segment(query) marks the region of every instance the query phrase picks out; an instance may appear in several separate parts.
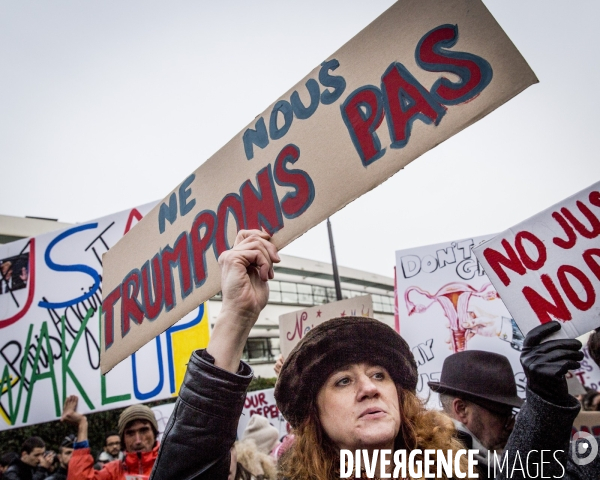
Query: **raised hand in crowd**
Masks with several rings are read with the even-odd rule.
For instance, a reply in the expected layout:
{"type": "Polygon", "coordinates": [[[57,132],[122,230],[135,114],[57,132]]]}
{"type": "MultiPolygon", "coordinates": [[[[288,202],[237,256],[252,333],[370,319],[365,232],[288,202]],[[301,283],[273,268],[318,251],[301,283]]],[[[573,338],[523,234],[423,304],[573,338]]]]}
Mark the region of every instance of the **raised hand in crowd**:
{"type": "Polygon", "coordinates": [[[77,437],[77,442],[81,442],[88,439],[88,427],[87,418],[81,413],[77,412],[78,396],[74,395],[67,396],[67,398],[63,407],[63,411],[61,417],[61,421],[71,425],[77,426],[78,430],[77,437]]]}
{"type": "Polygon", "coordinates": [[[563,339],[549,340],[543,343],[541,342],[552,334],[560,330],[561,326],[558,322],[554,321],[538,326],[529,332],[524,341],[521,362],[528,381],[528,387],[543,399],[557,405],[568,405],[570,400],[565,374],[570,370],[580,369],[580,361],[584,358],[581,342],[575,339],[563,339]]]}
{"type": "Polygon", "coordinates": [[[246,340],[260,313],[267,303],[269,294],[268,280],[274,277],[273,264],[281,261],[276,247],[269,241],[270,237],[267,233],[256,230],[241,230],[237,236],[233,247],[219,256],[219,264],[221,268],[222,308],[212,333],[207,352],[214,357],[215,365],[231,372],[237,372],[246,340]]]}
{"type": "Polygon", "coordinates": [[[38,466],[45,469],[50,471],[53,464],[56,456],[55,452],[51,450],[48,450],[40,457],[38,466]]]}
{"type": "Polygon", "coordinates": [[[284,361],[283,355],[280,354],[278,357],[274,366],[274,370],[277,377],[279,376],[281,369],[283,365],[284,361]]]}

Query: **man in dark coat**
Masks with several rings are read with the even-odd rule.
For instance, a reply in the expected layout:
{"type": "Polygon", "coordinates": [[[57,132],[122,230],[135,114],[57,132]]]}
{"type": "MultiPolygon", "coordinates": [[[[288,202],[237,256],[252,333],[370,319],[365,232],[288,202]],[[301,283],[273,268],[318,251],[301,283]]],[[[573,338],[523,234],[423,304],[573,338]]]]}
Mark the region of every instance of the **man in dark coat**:
{"type": "Polygon", "coordinates": [[[57,468],[52,475],[48,476],[46,480],[66,480],[68,473],[68,465],[72,456],[74,449],[73,449],[76,436],[74,435],[69,435],[64,439],[59,448],[58,452],[57,457],[59,464],[57,468]]]}
{"type": "Polygon", "coordinates": [[[503,450],[514,425],[513,409],[521,408],[523,400],[517,396],[517,389],[512,368],[506,357],[492,352],[473,350],[468,350],[448,356],[444,362],[439,382],[427,382],[431,389],[440,394],[440,399],[443,409],[452,419],[456,426],[459,438],[468,449],[477,449],[480,453],[474,457],[478,460],[479,478],[485,480],[493,477],[488,476],[488,463],[494,452],[503,450]]]}
{"type": "Polygon", "coordinates": [[[21,447],[21,454],[20,458],[15,459],[4,473],[3,480],[44,480],[49,474],[49,469],[53,462],[54,458],[54,453],[50,452],[46,452],[44,441],[39,437],[34,436],[26,440],[21,447]]]}

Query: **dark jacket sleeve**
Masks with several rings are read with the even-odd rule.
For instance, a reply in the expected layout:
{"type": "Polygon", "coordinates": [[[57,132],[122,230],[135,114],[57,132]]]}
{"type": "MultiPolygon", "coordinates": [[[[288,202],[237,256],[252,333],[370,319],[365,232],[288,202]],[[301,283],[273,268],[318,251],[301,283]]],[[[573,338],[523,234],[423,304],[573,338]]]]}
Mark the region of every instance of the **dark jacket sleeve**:
{"type": "Polygon", "coordinates": [[[509,438],[502,461],[495,462],[495,475],[497,480],[512,479],[523,479],[536,478],[535,468],[544,470],[537,473],[537,478],[552,478],[580,478],[570,476],[569,473],[574,465],[571,460],[570,439],[573,422],[580,409],[580,404],[574,397],[570,397],[568,405],[562,406],[549,403],[527,388],[527,400],[524,404],[517,418],[514,429],[509,438]]]}
{"type": "Polygon", "coordinates": [[[237,426],[243,407],[247,388],[253,376],[251,368],[242,361],[237,375],[214,366],[212,357],[202,349],[192,354],[183,383],[173,412],[163,435],[158,456],[151,475],[151,480],[186,480],[197,479],[226,480],[229,473],[230,449],[236,438],[237,426]]]}
{"type": "Polygon", "coordinates": [[[43,480],[47,478],[49,476],[50,472],[45,468],[41,467],[37,467],[32,476],[32,480],[43,480]]]}
{"type": "Polygon", "coordinates": [[[10,467],[6,470],[1,478],[3,479],[1,480],[20,480],[20,477],[18,473],[15,469],[10,469],[10,467]]]}

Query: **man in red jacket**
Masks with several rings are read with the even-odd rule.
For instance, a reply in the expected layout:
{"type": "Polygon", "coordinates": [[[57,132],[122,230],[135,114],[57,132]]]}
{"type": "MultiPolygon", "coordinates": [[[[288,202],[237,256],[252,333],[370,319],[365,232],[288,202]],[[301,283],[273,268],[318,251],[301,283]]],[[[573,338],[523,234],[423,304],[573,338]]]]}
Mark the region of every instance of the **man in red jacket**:
{"type": "Polygon", "coordinates": [[[94,470],[94,460],[89,449],[87,417],[76,411],[78,400],[78,396],[71,396],[66,399],[61,420],[76,425],[78,429],[77,441],[74,445],[74,452],[69,464],[67,480],[148,480],[158,454],[159,445],[156,439],[158,428],[155,417],[151,409],[144,405],[133,405],[127,408],[121,413],[118,424],[118,429],[122,444],[125,448],[125,456],[123,460],[117,460],[107,463],[102,470],[94,470]]]}

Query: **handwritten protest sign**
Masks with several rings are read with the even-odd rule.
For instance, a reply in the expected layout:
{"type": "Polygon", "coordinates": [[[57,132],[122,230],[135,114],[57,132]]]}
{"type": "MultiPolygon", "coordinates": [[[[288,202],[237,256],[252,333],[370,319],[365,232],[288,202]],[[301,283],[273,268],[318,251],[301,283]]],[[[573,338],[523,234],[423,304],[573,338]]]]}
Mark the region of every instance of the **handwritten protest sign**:
{"type": "Polygon", "coordinates": [[[359,196],[371,190],[419,156],[480,119],[538,80],[531,69],[480,0],[400,0],[265,110],[253,122],[190,175],[105,255],[105,280],[101,367],[104,373],[221,289],[217,257],[231,245],[238,229],[262,228],[272,234],[274,244],[280,249],[359,196]]]}
{"type": "MultiPolygon", "coordinates": [[[[247,393],[244,404],[241,416],[240,415],[237,431],[237,438],[241,439],[244,431],[252,415],[256,414],[266,417],[272,426],[279,430],[279,438],[288,433],[291,427],[281,414],[276,404],[274,393],[274,388],[271,388],[247,393]]],[[[159,441],[174,410],[175,403],[168,404],[157,406],[152,408],[158,423],[159,429],[159,441]]]]}
{"type": "Polygon", "coordinates": [[[269,420],[270,424],[279,430],[279,439],[289,432],[290,427],[288,423],[281,414],[276,404],[274,393],[274,388],[266,389],[247,393],[242,414],[239,420],[237,432],[238,438],[241,439],[244,431],[252,415],[259,415],[263,416],[269,420]]]}
{"type": "Polygon", "coordinates": [[[520,396],[524,396],[526,380],[519,359],[524,339],[472,251],[472,247],[494,236],[490,235],[404,250],[396,251],[396,292],[401,335],[409,344],[417,362],[419,374],[417,392],[420,397],[427,400],[430,408],[440,408],[437,394],[430,391],[427,381],[439,381],[444,360],[451,354],[467,350],[483,350],[498,353],[507,357],[511,363],[520,396]]]}
{"type": "Polygon", "coordinates": [[[280,345],[281,353],[285,359],[295,346],[309,330],[326,321],[333,318],[347,316],[356,316],[373,317],[373,305],[371,295],[364,295],[308,308],[279,316],[280,345]]]}
{"type": "Polygon", "coordinates": [[[149,204],[126,211],[38,236],[0,246],[0,430],[55,420],[60,416],[66,396],[72,394],[80,396],[79,409],[84,413],[123,407],[131,404],[171,397],[177,394],[191,351],[207,345],[209,332],[207,310],[201,305],[164,333],[104,377],[100,373],[100,312],[102,288],[102,255],[155,205],[149,204]]]}
{"type": "Polygon", "coordinates": [[[563,338],[574,338],[600,326],[600,305],[596,292],[600,290],[600,249],[597,244],[600,233],[600,182],[599,182],[513,227],[474,249],[475,253],[521,330],[525,334],[538,325],[554,320],[559,320],[563,327],[556,335],[563,338]]]}

